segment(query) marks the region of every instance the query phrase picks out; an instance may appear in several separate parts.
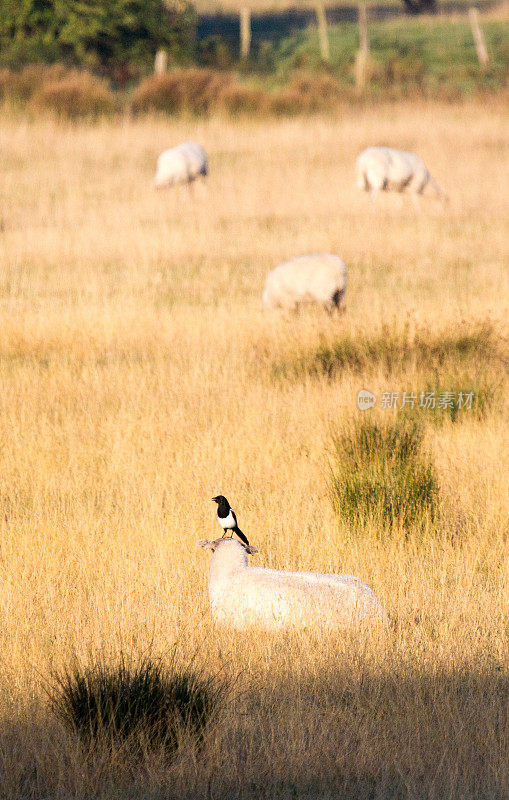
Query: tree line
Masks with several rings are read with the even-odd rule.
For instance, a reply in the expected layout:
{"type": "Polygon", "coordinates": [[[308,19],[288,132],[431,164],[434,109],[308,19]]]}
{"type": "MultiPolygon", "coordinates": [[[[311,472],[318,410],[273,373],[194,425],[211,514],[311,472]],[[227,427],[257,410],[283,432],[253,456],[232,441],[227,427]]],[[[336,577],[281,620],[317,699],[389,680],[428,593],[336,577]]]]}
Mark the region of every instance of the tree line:
{"type": "Polygon", "coordinates": [[[153,64],[155,53],[162,47],[166,49],[172,61],[179,63],[192,61],[197,39],[197,15],[193,6],[185,1],[172,5],[156,0],[49,0],[0,0],[0,62],[5,66],[16,67],[33,62],[61,62],[90,69],[121,83],[140,76],[153,64]]]}

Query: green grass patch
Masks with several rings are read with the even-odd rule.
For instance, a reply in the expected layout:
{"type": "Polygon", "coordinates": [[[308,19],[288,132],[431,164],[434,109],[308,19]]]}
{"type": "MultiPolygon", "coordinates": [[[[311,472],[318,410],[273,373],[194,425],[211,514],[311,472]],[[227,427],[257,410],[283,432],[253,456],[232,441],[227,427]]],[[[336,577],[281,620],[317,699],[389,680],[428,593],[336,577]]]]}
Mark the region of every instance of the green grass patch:
{"type": "Polygon", "coordinates": [[[477,366],[482,363],[485,367],[503,362],[502,341],[488,323],[475,326],[470,326],[459,332],[432,333],[427,329],[419,329],[411,337],[408,327],[398,330],[385,326],[375,333],[345,333],[331,340],[322,340],[317,346],[273,363],[272,372],[274,378],[298,378],[309,376],[334,378],[346,370],[359,374],[380,370],[387,376],[404,373],[410,369],[426,369],[431,372],[447,369],[451,371],[460,367],[477,366]]]}
{"type": "MultiPolygon", "coordinates": [[[[471,31],[468,21],[450,21],[406,18],[401,20],[373,22],[369,25],[370,51],[375,67],[372,73],[368,93],[375,94],[391,87],[404,95],[417,89],[420,94],[428,96],[443,95],[445,99],[454,99],[454,94],[469,94],[478,89],[498,90],[506,86],[509,63],[509,45],[503,22],[491,21],[482,23],[490,59],[489,68],[483,69],[479,64],[471,31]]],[[[282,40],[273,50],[270,61],[279,80],[285,81],[294,69],[317,70],[321,65],[316,28],[310,27],[282,40]]],[[[344,85],[352,85],[354,81],[353,67],[359,44],[359,34],[356,22],[329,26],[332,74],[344,85]]],[[[267,46],[262,51],[267,61],[267,46]]]]}
{"type": "Polygon", "coordinates": [[[132,666],[122,657],[118,664],[110,665],[100,662],[88,668],[75,667],[55,675],[50,695],[50,702],[57,716],[88,745],[98,741],[116,743],[128,741],[132,744],[153,747],[162,747],[171,752],[176,750],[183,735],[190,734],[197,744],[202,740],[206,728],[217,714],[225,695],[225,686],[216,679],[206,677],[192,670],[166,667],[162,662],[145,659],[132,666]]]}
{"type": "Polygon", "coordinates": [[[504,389],[502,382],[495,384],[484,378],[473,379],[468,376],[459,379],[457,375],[443,376],[438,380],[428,382],[419,392],[415,392],[415,402],[400,409],[407,418],[430,422],[436,425],[441,425],[447,420],[454,423],[470,420],[481,421],[485,420],[489,412],[501,405],[504,389]]]}
{"type": "Polygon", "coordinates": [[[426,524],[435,522],[438,514],[439,488],[435,467],[423,446],[423,430],[417,422],[400,415],[388,424],[376,421],[355,419],[347,430],[333,435],[333,452],[330,479],[330,489],[333,506],[339,518],[353,527],[358,527],[371,521],[381,533],[394,528],[403,529],[408,532],[413,529],[422,529],[426,524]]]}

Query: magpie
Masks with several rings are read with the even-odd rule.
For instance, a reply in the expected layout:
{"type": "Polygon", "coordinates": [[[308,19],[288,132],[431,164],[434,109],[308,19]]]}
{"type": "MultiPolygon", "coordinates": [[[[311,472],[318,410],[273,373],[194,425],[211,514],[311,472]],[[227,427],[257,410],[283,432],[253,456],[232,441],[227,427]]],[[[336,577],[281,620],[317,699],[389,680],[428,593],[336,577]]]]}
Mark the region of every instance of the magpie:
{"type": "Polygon", "coordinates": [[[247,545],[249,545],[249,541],[243,532],[238,528],[236,516],[227,499],[223,495],[219,495],[211,499],[218,504],[217,513],[219,523],[224,530],[223,537],[227,530],[237,534],[238,537],[247,545]]]}

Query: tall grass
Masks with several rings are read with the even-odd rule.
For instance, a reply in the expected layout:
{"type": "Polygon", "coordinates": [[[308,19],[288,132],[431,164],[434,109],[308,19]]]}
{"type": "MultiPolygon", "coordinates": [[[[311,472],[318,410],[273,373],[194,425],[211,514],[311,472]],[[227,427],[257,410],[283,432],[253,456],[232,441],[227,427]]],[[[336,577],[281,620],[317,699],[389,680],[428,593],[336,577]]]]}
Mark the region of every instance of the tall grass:
{"type": "Polygon", "coordinates": [[[30,106],[32,111],[36,113],[50,111],[66,119],[95,118],[111,115],[120,110],[121,104],[105,83],[87,72],[75,72],[53,82],[45,83],[32,97],[30,106]]]}
{"type": "MultiPolygon", "coordinates": [[[[5,114],[1,119],[0,248],[0,796],[9,800],[134,798],[340,798],[506,800],[508,780],[508,667],[507,412],[503,381],[507,308],[505,209],[508,199],[505,120],[499,106],[394,105],[343,111],[339,117],[250,120],[141,117],[82,124],[5,114]],[[440,515],[424,535],[378,535],[377,521],[341,522],[331,500],[327,471],[331,429],[346,437],[360,388],[374,392],[468,388],[476,382],[496,389],[482,416],[463,408],[457,422],[433,425],[430,411],[414,410],[420,434],[408,458],[434,464],[440,515]],[[88,747],[49,711],[44,686],[70,664],[95,665],[94,653],[129,653],[135,664],[147,653],[169,653],[178,641],[176,668],[185,669],[195,652],[198,673],[236,681],[237,692],[197,749],[193,735],[185,735],[171,757],[157,746],[129,759],[127,745],[88,747]],[[227,495],[248,538],[261,550],[253,565],[356,575],[374,588],[393,623],[385,635],[265,634],[257,629],[235,632],[212,624],[207,588],[210,558],[195,542],[218,535],[211,496],[227,495]],[[349,270],[348,303],[341,319],[311,312],[297,316],[262,313],[259,302],[268,270],[295,254],[324,251],[338,253],[349,270]],[[376,141],[419,152],[452,198],[448,208],[424,198],[420,213],[400,197],[383,196],[375,205],[353,185],[356,152],[376,141]],[[192,137],[209,153],[210,173],[205,182],[160,193],[153,190],[154,163],[162,149],[192,137]],[[424,342],[387,370],[389,354],[370,356],[362,342],[375,340],[385,324],[388,332],[407,330],[409,349],[417,331],[424,342]],[[331,372],[310,368],[320,347],[348,340],[359,356],[331,372]],[[274,377],[272,364],[291,365],[304,354],[305,364],[288,378],[274,377]],[[470,334],[475,342],[465,355],[457,343],[470,334]],[[440,365],[440,336],[450,342],[440,365]]],[[[361,418],[391,427],[394,411],[374,408],[361,418]]]]}
{"type": "Polygon", "coordinates": [[[432,374],[438,370],[469,369],[474,373],[480,368],[501,367],[504,359],[504,341],[489,323],[464,322],[461,327],[450,330],[431,330],[427,326],[410,331],[409,326],[403,327],[383,325],[380,330],[371,332],[359,331],[353,334],[348,331],[335,336],[330,340],[324,339],[308,352],[292,354],[288,361],[272,365],[274,376],[302,377],[303,375],[337,377],[346,370],[364,374],[377,370],[388,376],[396,374],[400,375],[410,368],[421,370],[426,369],[432,374]]]}
{"type": "Polygon", "coordinates": [[[144,658],[137,663],[129,664],[124,655],[116,665],[101,661],[87,668],[76,666],[55,674],[50,692],[51,705],[57,716],[89,746],[99,741],[108,743],[128,740],[131,746],[142,743],[144,747],[161,746],[170,753],[176,750],[183,735],[188,734],[197,742],[202,741],[205,728],[218,716],[219,708],[226,696],[224,685],[210,677],[206,678],[191,669],[172,669],[161,662],[144,658]]]}
{"type": "Polygon", "coordinates": [[[395,422],[387,424],[364,420],[355,420],[350,429],[334,436],[334,454],[331,469],[330,485],[333,505],[339,517],[355,528],[367,521],[378,527],[379,536],[395,526],[408,532],[415,527],[429,526],[436,520],[438,512],[439,490],[436,470],[433,463],[423,450],[423,432],[415,420],[409,421],[402,414],[395,422]]]}

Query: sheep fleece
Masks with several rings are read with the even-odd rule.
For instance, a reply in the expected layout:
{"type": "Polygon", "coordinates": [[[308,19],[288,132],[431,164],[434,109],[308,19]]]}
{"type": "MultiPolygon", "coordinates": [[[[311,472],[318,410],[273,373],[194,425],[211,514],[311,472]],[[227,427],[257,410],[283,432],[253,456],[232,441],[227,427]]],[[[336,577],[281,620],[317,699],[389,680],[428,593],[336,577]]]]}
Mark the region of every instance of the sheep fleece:
{"type": "Polygon", "coordinates": [[[291,626],[302,628],[328,627],[340,628],[354,621],[377,620],[385,623],[385,614],[374,592],[362,581],[352,576],[301,572],[292,572],[248,566],[247,554],[240,543],[230,538],[220,542],[212,557],[209,585],[209,597],[213,614],[217,622],[223,623],[239,630],[253,625],[267,629],[276,629],[291,626]]]}
{"type": "Polygon", "coordinates": [[[401,192],[406,190],[420,195],[428,184],[438,194],[442,193],[421,158],[415,154],[386,147],[370,147],[361,152],[357,159],[356,167],[358,188],[373,192],[382,191],[394,191],[401,192]]]}
{"type": "Polygon", "coordinates": [[[157,187],[169,186],[174,184],[191,182],[201,175],[207,175],[208,165],[206,153],[201,146],[189,140],[165,151],[158,157],[155,183],[157,187]]]}
{"type": "Polygon", "coordinates": [[[318,303],[331,310],[333,306],[338,306],[343,301],[346,291],[347,270],[343,261],[337,256],[330,254],[311,254],[294,258],[274,268],[268,275],[262,297],[262,303],[265,308],[278,308],[293,309],[304,303],[318,303]]]}

